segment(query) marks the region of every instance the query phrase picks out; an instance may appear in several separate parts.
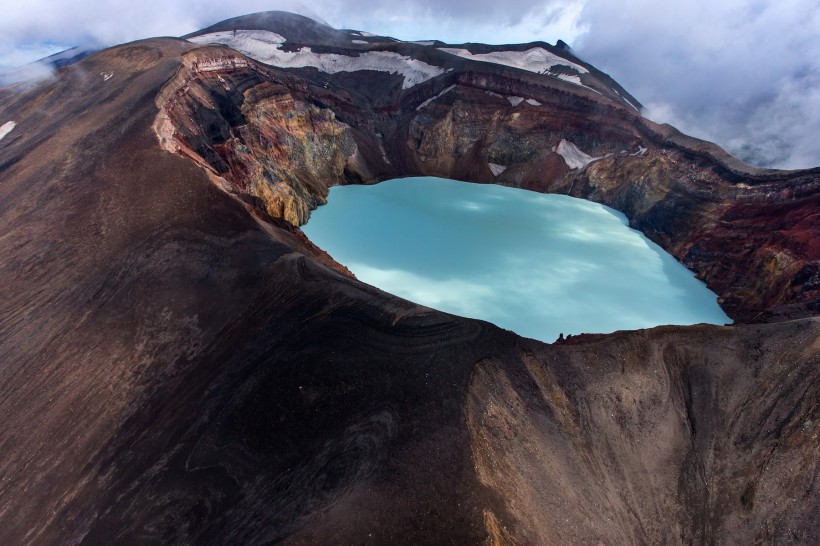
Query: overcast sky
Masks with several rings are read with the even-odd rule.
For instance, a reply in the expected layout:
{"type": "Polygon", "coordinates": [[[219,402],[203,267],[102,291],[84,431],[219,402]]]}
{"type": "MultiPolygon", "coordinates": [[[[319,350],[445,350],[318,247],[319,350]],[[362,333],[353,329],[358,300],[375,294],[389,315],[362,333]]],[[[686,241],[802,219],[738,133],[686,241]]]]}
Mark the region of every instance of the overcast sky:
{"type": "Polygon", "coordinates": [[[820,166],[820,0],[547,0],[450,0],[444,3],[437,0],[317,0],[298,3],[273,0],[0,0],[0,67],[20,64],[92,38],[108,45],[157,35],[180,35],[236,15],[272,9],[286,9],[321,18],[334,27],[359,29],[407,40],[434,39],[450,42],[514,43],[541,40],[553,43],[559,38],[570,44],[578,55],[611,75],[646,106],[645,115],[658,122],[669,122],[685,132],[717,142],[735,154],[759,164],[789,168],[820,166]]]}

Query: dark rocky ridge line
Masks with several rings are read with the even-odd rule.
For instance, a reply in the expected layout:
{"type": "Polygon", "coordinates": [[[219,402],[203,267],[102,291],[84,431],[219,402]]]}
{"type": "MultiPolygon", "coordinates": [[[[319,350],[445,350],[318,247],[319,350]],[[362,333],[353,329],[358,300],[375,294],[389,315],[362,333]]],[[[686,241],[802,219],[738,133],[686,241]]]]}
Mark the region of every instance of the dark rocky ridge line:
{"type": "Polygon", "coordinates": [[[332,91],[215,46],[188,52],[189,76],[199,91],[186,100],[186,83],[176,84],[172,103],[160,106],[170,142],[233,184],[240,191],[253,193],[267,203],[268,213],[298,226],[307,221],[309,211],[324,202],[329,185],[372,182],[403,176],[429,175],[517,187],[544,192],[563,193],[600,202],[626,213],[632,224],[696,272],[722,299],[722,305],[733,319],[745,321],[783,315],[794,317],[816,314],[820,295],[813,279],[820,274],[820,248],[811,236],[820,218],[820,177],[817,170],[782,172],[751,169],[741,172],[736,161],[724,162],[717,147],[689,139],[642,118],[627,108],[569,84],[479,62],[468,63],[470,71],[452,72],[402,93],[387,88],[378,109],[367,98],[342,89],[332,91]],[[580,171],[570,170],[552,148],[565,137],[593,156],[612,154],[580,171]],[[278,100],[287,101],[286,111],[300,105],[312,127],[282,126],[282,107],[247,120],[246,114],[278,100]],[[512,106],[503,96],[530,96],[542,106],[512,106]],[[504,164],[509,169],[496,178],[487,164],[504,164]],[[420,110],[419,105],[453,85],[457,86],[420,110]],[[648,150],[640,156],[631,155],[642,146],[648,150]],[[217,85],[210,83],[221,78],[228,83],[217,85]],[[195,116],[210,116],[198,124],[195,116]],[[209,67],[198,72],[199,62],[209,67]],[[326,125],[314,124],[321,117],[326,125]]]}
{"type": "MultiPolygon", "coordinates": [[[[318,263],[314,251],[256,195],[242,165],[276,172],[263,143],[277,143],[290,194],[298,184],[319,200],[318,172],[346,182],[373,182],[401,169],[449,170],[457,178],[493,181],[487,169],[472,171],[468,158],[508,146],[475,145],[470,132],[488,127],[447,94],[420,111],[429,116],[412,127],[414,106],[387,103],[357,117],[367,93],[330,90],[298,73],[250,65],[194,75],[191,60],[225,50],[165,39],[140,42],[104,51],[59,72],[59,81],[2,96],[2,115],[18,121],[18,132],[0,146],[0,296],[0,539],[5,543],[405,543],[412,544],[715,543],[818,543],[818,427],[820,328],[817,318],[728,327],[667,327],[588,338],[569,344],[545,346],[482,322],[437,313],[378,291],[318,263]],[[416,130],[442,131],[449,116],[465,122],[464,130],[420,140],[433,152],[425,162],[407,143],[416,130]],[[165,115],[192,154],[181,156],[160,148],[155,131],[165,115]],[[356,146],[342,166],[324,151],[333,133],[356,146]],[[237,109],[248,123],[237,129],[237,109]]],[[[513,186],[532,172],[566,185],[585,177],[603,194],[605,173],[570,174],[549,154],[539,165],[510,165],[500,181],[513,186]]],[[[682,169],[678,151],[610,162],[637,170],[651,158],[661,173],[682,169]]],[[[465,86],[456,96],[473,100],[477,111],[496,112],[500,104],[481,90],[465,86]]],[[[627,123],[605,134],[615,142],[635,143],[627,123]]],[[[593,132],[585,149],[607,143],[593,132]]]]}

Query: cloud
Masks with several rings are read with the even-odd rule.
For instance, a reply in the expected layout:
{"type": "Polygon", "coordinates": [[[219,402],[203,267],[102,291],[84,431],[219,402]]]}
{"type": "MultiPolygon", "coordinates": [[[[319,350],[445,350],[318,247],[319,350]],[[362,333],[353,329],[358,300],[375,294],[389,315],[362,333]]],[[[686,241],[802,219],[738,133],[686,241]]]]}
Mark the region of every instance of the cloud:
{"type": "Polygon", "coordinates": [[[30,0],[6,5],[0,23],[0,68],[34,59],[62,48],[93,39],[107,45],[158,35],[181,35],[229,17],[271,9],[282,9],[317,17],[339,28],[355,28],[407,40],[438,39],[449,42],[517,43],[539,40],[554,42],[560,38],[574,46],[576,53],[615,78],[648,107],[647,114],[658,122],[670,122],[685,132],[715,141],[742,158],[764,165],[784,167],[820,166],[820,148],[815,139],[820,130],[820,5],[814,0],[671,0],[663,3],[652,0],[545,0],[453,0],[443,3],[436,0],[360,0],[296,2],[283,0],[246,0],[236,3],[220,0],[30,0]]]}
{"type": "Polygon", "coordinates": [[[820,132],[820,39],[820,6],[813,0],[756,1],[751,0],[666,2],[662,3],[646,0],[630,0],[616,4],[603,1],[588,1],[579,17],[589,30],[573,44],[578,53],[601,69],[607,71],[649,107],[646,114],[657,121],[669,122],[685,132],[717,142],[742,158],[759,164],[789,168],[820,166],[820,149],[815,138],[820,132]]]}
{"type": "Polygon", "coordinates": [[[531,0],[512,0],[502,3],[492,0],[453,0],[443,3],[436,0],[412,0],[405,2],[373,2],[369,0],[350,0],[342,7],[327,7],[328,17],[341,27],[362,29],[406,40],[437,39],[451,43],[479,42],[490,43],[517,43],[544,40],[553,42],[559,38],[572,39],[585,30],[577,19],[584,2],[577,0],[555,0],[547,2],[535,2],[531,0]],[[350,9],[350,3],[361,9],[350,9]]]}

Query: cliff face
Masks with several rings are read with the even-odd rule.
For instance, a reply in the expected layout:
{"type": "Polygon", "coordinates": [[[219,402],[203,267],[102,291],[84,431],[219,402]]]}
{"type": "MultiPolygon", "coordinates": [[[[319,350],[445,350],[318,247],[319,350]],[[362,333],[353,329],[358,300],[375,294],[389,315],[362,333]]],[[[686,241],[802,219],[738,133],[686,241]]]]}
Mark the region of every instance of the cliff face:
{"type": "Polygon", "coordinates": [[[383,543],[752,542],[795,544],[818,543],[818,428],[820,324],[814,317],[756,325],[673,327],[586,337],[553,346],[527,340],[483,322],[442,314],[399,299],[353,280],[295,228],[335,183],[369,183],[397,175],[428,174],[580,195],[619,207],[643,230],[693,265],[748,315],[790,304],[794,315],[807,314],[816,295],[816,173],[745,173],[713,149],[639,119],[629,107],[572,84],[428,52],[416,54],[451,70],[406,90],[394,72],[328,74],[313,69],[277,70],[222,48],[164,38],[101,51],[37,87],[4,91],[0,115],[17,123],[0,144],[0,371],[0,537],[3,543],[383,543]],[[566,161],[615,154],[573,170],[566,161]],[[767,263],[764,278],[747,268],[767,263]]]}
{"type": "Polygon", "coordinates": [[[723,158],[719,151],[650,123],[625,106],[602,98],[556,89],[552,82],[495,68],[489,63],[469,63],[469,70],[448,73],[396,97],[387,90],[376,99],[340,87],[334,89],[264,66],[217,45],[188,52],[184,68],[158,99],[161,133],[165,148],[189,155],[227,181],[234,190],[260,198],[269,214],[297,226],[306,222],[311,209],[324,202],[329,185],[372,182],[400,176],[429,175],[519,187],[542,192],[563,193],[600,202],[624,212],[631,223],[696,272],[720,297],[723,306],[735,320],[761,320],[773,316],[806,316],[817,312],[820,249],[812,235],[820,216],[820,175],[814,171],[780,172],[760,171],[723,158]],[[557,149],[561,142],[587,156],[588,164],[569,164],[557,149]]]}
{"type": "Polygon", "coordinates": [[[803,419],[812,420],[813,391],[818,380],[816,322],[807,322],[736,328],[659,328],[650,331],[618,334],[574,346],[553,346],[547,351],[524,349],[514,364],[491,358],[475,365],[468,390],[467,415],[477,472],[481,482],[500,494],[520,520],[514,532],[534,544],[597,543],[710,544],[728,541],[749,544],[783,541],[813,542],[816,524],[809,521],[819,505],[813,479],[818,448],[816,427],[803,419]],[[786,501],[772,492],[789,487],[795,494],[786,501]],[[750,390],[761,389],[758,396],[749,396],[750,390]],[[777,402],[771,396],[774,389],[779,391],[777,402]]]}
{"type": "Polygon", "coordinates": [[[817,282],[811,280],[820,270],[820,249],[811,234],[817,231],[820,208],[819,178],[817,174],[795,173],[776,178],[726,176],[715,164],[691,158],[685,152],[663,150],[654,155],[618,160],[608,158],[592,164],[582,173],[572,178],[568,190],[570,194],[606,203],[626,213],[632,225],[659,243],[706,282],[720,296],[722,306],[738,320],[761,320],[773,314],[810,315],[818,311],[817,282]]]}
{"type": "Polygon", "coordinates": [[[333,111],[305,102],[304,94],[289,77],[281,84],[274,73],[231,52],[195,52],[184,56],[184,67],[161,93],[158,102],[161,109],[155,125],[165,149],[189,157],[226,181],[235,190],[261,199],[267,213],[297,226],[307,222],[310,210],[325,202],[328,181],[341,179],[348,157],[355,153],[355,145],[346,126],[336,120],[333,111]],[[297,87],[296,95],[287,87],[288,83],[297,87]]]}

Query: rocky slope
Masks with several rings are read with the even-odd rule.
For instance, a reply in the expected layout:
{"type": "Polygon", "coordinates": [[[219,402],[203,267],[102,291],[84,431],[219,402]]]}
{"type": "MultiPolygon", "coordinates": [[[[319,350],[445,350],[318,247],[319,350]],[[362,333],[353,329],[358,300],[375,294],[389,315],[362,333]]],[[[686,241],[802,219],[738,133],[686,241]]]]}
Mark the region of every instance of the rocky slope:
{"type": "MultiPolygon", "coordinates": [[[[0,394],[0,537],[4,543],[444,543],[541,544],[580,543],[817,543],[820,537],[817,477],[820,325],[816,316],[818,171],[761,172],[728,160],[719,149],[642,120],[617,84],[573,58],[543,74],[442,52],[460,46],[407,44],[347,31],[317,30],[352,44],[308,42],[295,16],[274,14],[240,21],[248,30],[273,32],[285,39],[284,50],[337,55],[373,52],[367,72],[270,67],[227,47],[160,38],[105,50],[63,70],[40,87],[0,89],[0,122],[16,122],[0,144],[0,394]],[[673,327],[586,337],[553,346],[523,339],[494,326],[425,309],[359,283],[308,241],[297,228],[333,184],[364,183],[419,173],[573,194],[611,204],[707,280],[735,318],[771,321],[725,327],[673,327]]],[[[235,20],[202,35],[243,28],[235,20]]],[[[469,49],[473,56],[505,50],[469,49]]]]}

